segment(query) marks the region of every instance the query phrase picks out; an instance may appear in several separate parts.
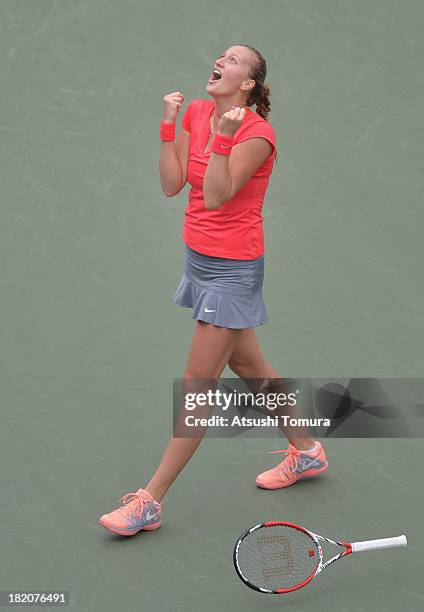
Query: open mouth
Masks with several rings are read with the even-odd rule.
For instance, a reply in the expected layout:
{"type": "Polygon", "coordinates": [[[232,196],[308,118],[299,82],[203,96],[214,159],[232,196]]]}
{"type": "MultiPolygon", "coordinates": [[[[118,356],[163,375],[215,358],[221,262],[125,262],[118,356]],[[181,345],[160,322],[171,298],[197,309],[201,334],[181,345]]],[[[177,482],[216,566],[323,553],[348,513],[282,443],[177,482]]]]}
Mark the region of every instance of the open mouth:
{"type": "Polygon", "coordinates": [[[222,74],[221,73],[218,69],[214,68],[212,71],[211,76],[208,82],[215,82],[221,79],[222,78],[222,74]]]}

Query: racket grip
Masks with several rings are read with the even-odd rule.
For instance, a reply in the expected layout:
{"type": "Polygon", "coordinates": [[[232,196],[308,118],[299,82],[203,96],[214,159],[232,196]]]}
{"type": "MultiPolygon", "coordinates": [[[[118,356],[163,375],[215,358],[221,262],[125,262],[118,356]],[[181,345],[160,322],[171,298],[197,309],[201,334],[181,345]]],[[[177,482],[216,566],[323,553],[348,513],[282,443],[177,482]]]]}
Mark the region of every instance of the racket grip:
{"type": "Polygon", "coordinates": [[[352,543],[352,552],[361,552],[369,550],[385,549],[386,548],[407,546],[407,540],[405,534],[397,537],[381,539],[364,541],[352,543]]]}

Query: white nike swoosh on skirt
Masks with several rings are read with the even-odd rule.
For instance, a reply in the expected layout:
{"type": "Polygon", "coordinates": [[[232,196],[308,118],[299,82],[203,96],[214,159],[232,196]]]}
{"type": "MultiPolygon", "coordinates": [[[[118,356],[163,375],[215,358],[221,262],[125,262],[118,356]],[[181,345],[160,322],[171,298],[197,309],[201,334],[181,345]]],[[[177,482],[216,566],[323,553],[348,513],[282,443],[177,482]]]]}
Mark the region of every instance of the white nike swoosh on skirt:
{"type": "Polygon", "coordinates": [[[215,312],[216,310],[217,309],[211,310],[206,307],[204,310],[206,312],[215,312]]]}

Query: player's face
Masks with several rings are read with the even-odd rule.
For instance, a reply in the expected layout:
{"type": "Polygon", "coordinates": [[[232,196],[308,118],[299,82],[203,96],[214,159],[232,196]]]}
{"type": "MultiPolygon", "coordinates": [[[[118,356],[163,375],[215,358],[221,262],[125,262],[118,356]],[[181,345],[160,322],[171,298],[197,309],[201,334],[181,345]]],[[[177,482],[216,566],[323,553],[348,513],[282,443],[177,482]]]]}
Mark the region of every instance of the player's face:
{"type": "Polygon", "coordinates": [[[238,91],[242,85],[254,85],[254,81],[249,78],[249,73],[250,63],[254,60],[252,51],[246,47],[240,46],[234,46],[229,48],[219,56],[213,64],[211,74],[206,87],[207,91],[213,95],[216,93],[218,95],[232,94],[238,91]],[[217,70],[216,74],[214,68],[217,70]]]}

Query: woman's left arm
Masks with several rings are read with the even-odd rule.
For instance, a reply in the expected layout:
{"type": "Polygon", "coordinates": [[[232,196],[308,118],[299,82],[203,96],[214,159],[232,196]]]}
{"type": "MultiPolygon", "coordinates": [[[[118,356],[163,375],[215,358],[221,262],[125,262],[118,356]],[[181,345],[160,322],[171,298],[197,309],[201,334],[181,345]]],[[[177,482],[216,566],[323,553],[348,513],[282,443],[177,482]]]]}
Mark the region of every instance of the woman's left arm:
{"type": "Polygon", "coordinates": [[[270,155],[273,149],[271,143],[264,138],[254,137],[246,140],[241,143],[234,145],[229,156],[211,152],[210,160],[204,177],[203,188],[205,207],[209,209],[216,209],[229,200],[243,187],[270,155]]]}

